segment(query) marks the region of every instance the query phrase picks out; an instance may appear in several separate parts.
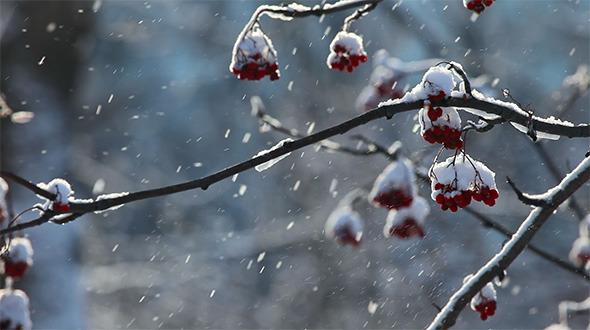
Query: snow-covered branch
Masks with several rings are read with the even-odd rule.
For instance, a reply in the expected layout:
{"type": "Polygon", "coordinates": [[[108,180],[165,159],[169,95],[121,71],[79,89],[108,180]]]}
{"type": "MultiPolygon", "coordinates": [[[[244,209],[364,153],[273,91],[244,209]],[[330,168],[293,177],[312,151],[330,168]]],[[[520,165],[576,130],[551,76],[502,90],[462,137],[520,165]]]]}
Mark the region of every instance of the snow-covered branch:
{"type": "Polygon", "coordinates": [[[542,207],[535,207],[521,225],[518,230],[504,246],[501,251],[497,254],[462,286],[449,300],[446,305],[429,326],[429,329],[445,329],[454,325],[458,316],[462,310],[479,291],[509,266],[529,243],[540,228],[559,206],[586,182],[590,179],[590,156],[586,158],[556,186],[542,195],[547,204],[542,207]]]}
{"type": "MultiPolygon", "coordinates": [[[[422,108],[425,100],[419,99],[414,101],[386,104],[337,125],[288,143],[267,153],[239,163],[202,178],[178,184],[125,194],[117,194],[100,199],[84,201],[72,201],[68,212],[75,215],[72,220],[86,213],[102,211],[131,202],[167,195],[199,188],[206,190],[210,185],[266,162],[302,148],[328,139],[334,136],[343,134],[354,128],[383,117],[390,119],[396,114],[422,108]]],[[[452,106],[476,109],[501,116],[508,121],[526,125],[529,118],[525,112],[516,110],[511,103],[504,104],[499,101],[457,97],[448,97],[430,103],[434,106],[452,106]]],[[[590,137],[590,126],[583,124],[576,126],[556,120],[551,120],[534,117],[532,119],[538,131],[553,134],[570,137],[590,137]]],[[[35,220],[2,230],[0,234],[4,234],[31,227],[50,221],[57,215],[63,216],[63,213],[57,212],[49,217],[45,214],[35,220]]],[[[23,179],[19,180],[14,174],[2,172],[2,176],[17,183],[25,185],[29,182],[23,179]]],[[[54,195],[47,191],[35,191],[36,194],[50,199],[54,195]]]]}

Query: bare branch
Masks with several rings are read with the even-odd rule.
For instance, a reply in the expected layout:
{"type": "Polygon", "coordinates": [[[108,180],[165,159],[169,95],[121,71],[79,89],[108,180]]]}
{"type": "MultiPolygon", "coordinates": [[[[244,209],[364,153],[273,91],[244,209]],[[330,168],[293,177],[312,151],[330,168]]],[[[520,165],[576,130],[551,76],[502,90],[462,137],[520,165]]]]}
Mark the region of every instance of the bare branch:
{"type": "Polygon", "coordinates": [[[446,305],[429,326],[429,330],[438,328],[446,329],[454,325],[458,316],[463,309],[480,290],[497,275],[498,271],[504,271],[510,265],[529,243],[544,223],[553,213],[558,206],[562,203],[586,182],[590,179],[590,158],[584,158],[579,165],[562,180],[559,185],[547,191],[546,195],[547,205],[540,207],[535,207],[521,225],[517,231],[501,250],[451,297],[446,305]]]}
{"type": "Polygon", "coordinates": [[[0,171],[0,176],[10,180],[32,191],[36,194],[51,200],[57,199],[57,195],[43,189],[34,184],[15,174],[10,172],[4,171],[0,171]]]}
{"type": "Polygon", "coordinates": [[[523,193],[519,188],[518,189],[511,179],[507,175],[507,182],[511,187],[516,194],[519,200],[525,204],[529,205],[538,206],[544,206],[548,203],[544,200],[542,199],[536,199],[531,197],[527,194],[523,193]]]}
{"type": "MultiPolygon", "coordinates": [[[[576,267],[570,263],[558,257],[554,256],[547,252],[546,252],[532,244],[528,244],[526,247],[527,249],[550,262],[563,269],[570,272],[582,277],[587,280],[590,280],[590,275],[581,268],[576,267]]],[[[476,218],[481,222],[483,226],[491,228],[509,238],[514,234],[498,223],[494,221],[470,207],[466,207],[462,209],[476,218]]]]}

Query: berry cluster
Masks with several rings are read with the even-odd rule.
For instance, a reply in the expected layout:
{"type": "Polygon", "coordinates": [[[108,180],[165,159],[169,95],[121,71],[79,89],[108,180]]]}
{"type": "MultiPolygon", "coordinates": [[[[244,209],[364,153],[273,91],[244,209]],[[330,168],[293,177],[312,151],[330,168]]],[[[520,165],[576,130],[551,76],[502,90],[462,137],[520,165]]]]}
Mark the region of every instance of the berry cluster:
{"type": "Polygon", "coordinates": [[[482,299],[482,302],[474,306],[475,311],[480,313],[480,319],[484,321],[487,320],[488,316],[492,316],[495,314],[496,306],[496,301],[494,300],[490,300],[482,299]]]}
{"type": "Polygon", "coordinates": [[[377,206],[389,209],[399,209],[409,207],[413,201],[416,189],[414,181],[414,174],[408,161],[401,160],[392,163],[378,176],[369,195],[369,200],[377,206]]]}
{"type": "MultiPolygon", "coordinates": [[[[479,313],[480,313],[480,319],[485,321],[489,316],[493,316],[495,313],[497,304],[496,301],[497,300],[496,291],[493,284],[489,282],[473,297],[470,303],[471,309],[479,313]]],[[[467,275],[463,280],[464,285],[473,275],[467,275]]]]}
{"type": "Polygon", "coordinates": [[[475,160],[471,159],[464,155],[461,161],[457,156],[450,157],[443,162],[435,165],[432,170],[432,192],[431,196],[440,206],[441,210],[450,210],[455,213],[459,208],[463,208],[470,204],[472,200],[480,201],[489,206],[495,205],[495,200],[500,196],[495,185],[494,173],[488,169],[485,165],[475,160]]]}
{"type": "Polygon", "coordinates": [[[398,209],[402,208],[407,207],[412,203],[413,199],[413,195],[405,190],[399,189],[393,189],[377,193],[377,195],[373,197],[372,201],[376,204],[383,207],[390,209],[398,209]]]}
{"type": "Polygon", "coordinates": [[[460,127],[461,122],[460,118],[455,108],[449,107],[442,108],[440,107],[434,108],[429,102],[425,102],[424,106],[419,112],[419,120],[421,127],[421,134],[426,141],[433,144],[438,143],[443,144],[444,147],[448,149],[460,149],[464,146],[461,136],[462,132],[460,127]]]}
{"type": "Polygon", "coordinates": [[[68,213],[70,211],[70,207],[69,204],[63,204],[57,201],[54,201],[52,205],[52,210],[64,213],[68,213]]]}
{"type": "Polygon", "coordinates": [[[490,187],[486,186],[480,186],[479,189],[474,191],[473,194],[473,199],[476,201],[483,201],[486,205],[490,206],[494,206],[495,205],[495,201],[499,196],[499,192],[495,189],[490,189],[490,187]]]}
{"type": "Polygon", "coordinates": [[[438,126],[440,125],[433,125],[432,127],[426,130],[423,134],[423,139],[432,144],[437,143],[441,143],[447,149],[461,149],[463,146],[463,142],[461,138],[461,134],[462,132],[458,129],[450,127],[446,125],[438,126]]]}
{"type": "Polygon", "coordinates": [[[348,72],[352,72],[354,68],[358,66],[362,62],[366,62],[368,58],[366,53],[364,50],[361,37],[353,33],[342,31],[340,31],[333,40],[330,45],[330,53],[327,60],[328,67],[332,69],[337,69],[340,71],[346,70],[348,72]]]}
{"type": "Polygon", "coordinates": [[[413,236],[424,237],[425,235],[422,226],[417,223],[415,219],[411,218],[406,218],[401,226],[391,227],[389,232],[391,236],[396,236],[400,238],[405,239],[413,236]]]}
{"type": "Polygon", "coordinates": [[[446,95],[446,93],[444,91],[440,90],[436,93],[430,94],[428,96],[428,100],[432,102],[436,102],[442,100],[446,95]]]}
{"type": "Polygon", "coordinates": [[[479,14],[484,11],[486,7],[488,7],[492,6],[492,5],[495,0],[463,0],[464,7],[468,9],[469,10],[473,11],[478,14],[479,14]]]}
{"type": "Polygon", "coordinates": [[[340,244],[344,245],[349,244],[356,247],[360,245],[362,236],[363,224],[359,214],[351,209],[349,206],[343,206],[335,209],[330,215],[325,225],[325,230],[326,236],[336,239],[340,244]]]}
{"type": "Polygon", "coordinates": [[[38,186],[43,189],[51,193],[56,195],[55,200],[51,201],[48,200],[44,205],[44,209],[50,209],[54,211],[65,213],[70,212],[69,200],[71,196],[74,192],[71,188],[70,184],[66,180],[57,178],[53,180],[46,184],[41,182],[38,186]]]}
{"type": "Polygon", "coordinates": [[[580,223],[580,235],[574,242],[571,249],[569,254],[569,258],[573,264],[579,267],[586,267],[590,261],[590,214],[580,223]]]}
{"type": "Polygon", "coordinates": [[[0,260],[3,263],[2,272],[5,276],[15,279],[19,279],[23,277],[28,269],[33,263],[32,254],[33,256],[33,250],[29,239],[19,237],[11,240],[9,248],[5,252],[0,255],[0,260]]]}
{"type": "Polygon", "coordinates": [[[441,205],[441,210],[446,210],[450,209],[452,212],[456,212],[459,208],[463,208],[470,204],[473,193],[471,190],[458,190],[452,185],[444,185],[440,183],[436,183],[434,187],[435,191],[433,193],[436,202],[441,205]]]}
{"type": "Polygon", "coordinates": [[[9,287],[0,290],[0,329],[31,329],[32,325],[29,308],[29,299],[25,292],[21,290],[14,290],[9,287]]]}
{"type": "Polygon", "coordinates": [[[268,75],[271,81],[278,80],[280,76],[276,59],[277,55],[273,47],[271,40],[259,29],[254,29],[245,34],[242,39],[238,41],[234,47],[232,59],[230,66],[230,70],[241,80],[259,80],[268,75]]]}
{"type": "Polygon", "coordinates": [[[389,212],[384,229],[384,234],[386,237],[395,236],[402,239],[406,239],[410,237],[418,237],[423,238],[425,235],[423,225],[429,212],[429,208],[425,200],[421,196],[416,196],[413,202],[409,207],[398,210],[393,210],[389,212]]]}

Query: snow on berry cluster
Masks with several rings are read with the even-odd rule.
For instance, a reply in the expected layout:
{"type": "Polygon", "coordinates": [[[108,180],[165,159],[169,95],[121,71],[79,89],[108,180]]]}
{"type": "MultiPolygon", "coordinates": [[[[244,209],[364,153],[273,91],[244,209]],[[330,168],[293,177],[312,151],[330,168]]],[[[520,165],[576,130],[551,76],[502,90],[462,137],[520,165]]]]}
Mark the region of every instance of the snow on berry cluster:
{"type": "Polygon", "coordinates": [[[420,133],[425,140],[430,143],[439,143],[448,149],[461,149],[463,146],[463,142],[461,138],[461,120],[457,110],[453,107],[433,107],[429,101],[425,101],[423,107],[419,112],[418,116],[420,125],[420,133]]]}
{"type": "Polygon", "coordinates": [[[401,160],[395,161],[385,168],[383,172],[378,176],[369,195],[369,200],[377,206],[384,207],[388,209],[398,209],[410,206],[416,193],[414,173],[411,165],[407,160],[401,160]]]}
{"type": "Polygon", "coordinates": [[[10,241],[8,249],[0,255],[0,260],[2,264],[1,272],[7,277],[14,279],[19,279],[23,277],[28,269],[33,263],[33,250],[30,242],[28,238],[17,237],[11,240],[10,241]]]}
{"type": "Polygon", "coordinates": [[[398,58],[390,57],[386,50],[380,49],[375,55],[373,62],[373,71],[369,80],[369,85],[364,88],[358,96],[356,104],[358,109],[366,111],[377,107],[381,102],[400,98],[404,95],[403,86],[400,81],[405,77],[405,72],[401,71],[397,67],[401,61],[398,58]]]}
{"type": "Polygon", "coordinates": [[[499,196],[495,182],[495,173],[488,169],[484,164],[472,159],[466,155],[448,157],[444,162],[435,164],[432,169],[431,176],[431,187],[432,189],[431,198],[437,202],[442,210],[450,210],[455,213],[459,208],[463,208],[470,204],[472,200],[479,201],[483,201],[487,205],[491,206],[495,205],[495,201],[499,196]]]}
{"type": "Polygon", "coordinates": [[[410,206],[408,207],[390,211],[388,215],[384,229],[384,233],[385,237],[396,236],[399,238],[419,237],[421,238],[425,236],[423,226],[430,209],[423,197],[416,196],[410,206]]]}
{"type": "Polygon", "coordinates": [[[580,224],[580,233],[579,237],[575,240],[573,244],[569,254],[569,258],[572,263],[578,267],[586,267],[590,266],[590,214],[585,217],[585,218],[580,224]]]}
{"type": "Polygon", "coordinates": [[[240,80],[259,80],[268,75],[271,81],[278,80],[280,76],[277,59],[277,53],[272,44],[271,40],[258,27],[245,32],[243,36],[237,40],[232,53],[232,61],[229,68],[240,80]]]}
{"type": "Polygon", "coordinates": [[[70,184],[64,179],[56,178],[51,181],[47,184],[43,183],[38,184],[38,187],[47,191],[57,196],[55,200],[46,202],[43,207],[45,209],[50,209],[59,212],[66,213],[70,211],[69,198],[74,192],[71,188],[70,184]]]}
{"type": "Polygon", "coordinates": [[[360,215],[349,206],[339,206],[329,216],[325,225],[325,232],[327,237],[335,239],[341,244],[344,245],[349,244],[353,246],[359,246],[362,238],[363,224],[360,215]]]}
{"type": "MultiPolygon", "coordinates": [[[[491,282],[486,284],[472,299],[470,303],[471,309],[479,313],[480,313],[480,319],[484,321],[490,316],[493,316],[495,313],[497,305],[497,301],[496,290],[491,282]]],[[[464,278],[463,283],[465,284],[473,275],[469,275],[464,278]]]]}
{"type": "Polygon", "coordinates": [[[0,329],[12,329],[14,330],[19,329],[23,330],[32,328],[32,324],[30,316],[28,296],[22,290],[14,290],[10,288],[0,289],[0,329]]]}
{"type": "Polygon", "coordinates": [[[427,216],[429,209],[423,198],[417,195],[417,189],[415,185],[415,176],[413,168],[409,162],[405,159],[401,159],[391,164],[378,176],[368,197],[375,206],[390,209],[384,229],[384,235],[387,237],[394,236],[405,239],[411,237],[424,237],[424,231],[423,226],[427,216]]]}
{"type": "Polygon", "coordinates": [[[330,47],[330,53],[327,59],[327,66],[332,69],[337,69],[340,71],[346,70],[348,72],[352,72],[354,68],[358,66],[362,62],[366,62],[368,58],[363,46],[363,41],[361,37],[354,33],[344,31],[340,31],[331,42],[330,47]]]}
{"type": "Polygon", "coordinates": [[[484,11],[486,7],[491,7],[495,0],[463,0],[463,4],[465,8],[478,14],[479,14],[484,11]]]}
{"type": "Polygon", "coordinates": [[[0,229],[3,229],[7,227],[9,223],[9,214],[7,209],[6,198],[5,200],[6,194],[9,188],[8,185],[4,179],[0,178],[0,229]]]}
{"type": "Polygon", "coordinates": [[[449,69],[438,66],[432,67],[424,74],[421,84],[421,86],[429,101],[434,102],[439,101],[445,97],[450,96],[452,91],[456,87],[455,76],[449,69]]]}

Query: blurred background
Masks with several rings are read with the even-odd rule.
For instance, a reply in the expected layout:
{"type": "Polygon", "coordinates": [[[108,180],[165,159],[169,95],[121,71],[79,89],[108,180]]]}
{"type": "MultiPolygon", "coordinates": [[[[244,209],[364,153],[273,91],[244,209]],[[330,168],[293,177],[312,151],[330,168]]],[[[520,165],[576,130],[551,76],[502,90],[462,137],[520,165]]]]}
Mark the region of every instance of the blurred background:
{"type": "MultiPolygon", "coordinates": [[[[327,128],[361,113],[357,98],[370,82],[376,51],[383,49],[405,62],[438,59],[460,62],[470,77],[490,96],[501,97],[501,88],[509,88],[515,98],[541,116],[557,116],[575,123],[589,122],[588,70],[576,84],[563,83],[590,61],[588,1],[497,1],[474,21],[459,1],[385,1],[350,29],[362,35],[369,60],[349,74],[326,68],[329,44],[350,11],[286,22],[263,17],[262,26],[277,50],[281,79],[272,83],[266,78],[258,82],[239,81],[228,69],[235,39],[261,1],[95,1],[1,1],[0,6],[1,93],[12,110],[35,112],[32,122],[17,125],[5,117],[1,122],[1,166],[34,182],[47,182],[58,176],[69,180],[78,198],[90,198],[104,193],[141,190],[195,179],[249,158],[285,138],[280,132],[260,130],[259,120],[251,116],[250,97],[260,96],[269,115],[302,132],[327,128]]],[[[132,203],[117,210],[83,217],[62,227],[48,224],[28,230],[35,252],[35,265],[17,286],[29,294],[35,328],[424,328],[467,275],[477,270],[500,249],[505,237],[483,226],[467,212],[442,212],[430,198],[430,187],[420,182],[420,194],[429,200],[431,208],[424,240],[384,238],[381,231],[388,212],[361,201],[355,205],[366,225],[361,247],[340,246],[324,236],[324,222],[343,196],[357,188],[368,189],[389,161],[381,155],[365,156],[325,152],[307,146],[262,173],[251,170],[202,190],[132,203]]],[[[558,321],[557,304],[563,300],[581,301],[588,297],[588,282],[526,251],[508,269],[509,283],[498,291],[497,314],[483,323],[472,310],[464,309],[456,328],[543,328],[558,321]]],[[[501,196],[496,207],[472,206],[514,231],[531,209],[517,201],[504,179],[509,175],[524,192],[540,193],[557,184],[545,161],[527,137],[505,123],[484,134],[469,135],[468,152],[495,172],[501,196]]],[[[385,146],[401,140],[404,153],[428,169],[438,150],[413,132],[415,111],[376,121],[334,139],[346,147],[360,146],[351,136],[359,133],[385,146]]],[[[579,216],[588,213],[589,188],[586,184],[576,195],[579,215],[566,204],[548,221],[533,243],[565,260],[578,231],[579,216]]],[[[561,175],[576,166],[588,149],[588,139],[563,139],[542,143],[561,175]]],[[[16,213],[40,201],[22,188],[11,185],[11,202],[16,213]]],[[[571,327],[586,328],[588,314],[571,316],[571,327]]],[[[412,86],[419,82],[423,71],[405,76],[400,86],[412,86]]],[[[463,121],[476,118],[462,112],[463,121]]]]}

